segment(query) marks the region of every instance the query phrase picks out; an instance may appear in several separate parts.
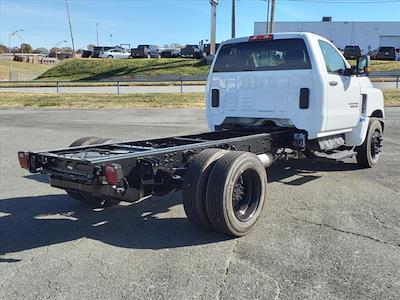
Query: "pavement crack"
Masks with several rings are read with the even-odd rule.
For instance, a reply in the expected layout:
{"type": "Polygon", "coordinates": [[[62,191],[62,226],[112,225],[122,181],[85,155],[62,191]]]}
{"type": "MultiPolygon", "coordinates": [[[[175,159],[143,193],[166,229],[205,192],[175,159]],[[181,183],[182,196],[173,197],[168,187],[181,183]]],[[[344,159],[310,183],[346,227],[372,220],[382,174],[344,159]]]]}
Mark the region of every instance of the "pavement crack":
{"type": "Polygon", "coordinates": [[[296,217],[290,213],[291,212],[287,209],[286,209],[292,219],[309,224],[327,228],[341,233],[353,235],[359,237],[380,243],[386,245],[391,246],[400,247],[400,244],[396,244],[392,243],[372,237],[365,234],[359,233],[354,232],[337,228],[329,224],[315,222],[300,218],[296,217]]]}
{"type": "Polygon", "coordinates": [[[386,228],[390,228],[390,227],[386,225],[386,223],[379,218],[373,211],[371,211],[369,212],[374,219],[380,224],[381,224],[382,227],[388,229],[386,228]]]}
{"type": "Polygon", "coordinates": [[[230,267],[231,264],[235,253],[235,249],[238,243],[238,239],[235,239],[232,244],[230,251],[226,260],[225,267],[225,271],[222,283],[220,284],[220,288],[217,297],[218,300],[221,299],[226,282],[227,281],[230,267]]]}

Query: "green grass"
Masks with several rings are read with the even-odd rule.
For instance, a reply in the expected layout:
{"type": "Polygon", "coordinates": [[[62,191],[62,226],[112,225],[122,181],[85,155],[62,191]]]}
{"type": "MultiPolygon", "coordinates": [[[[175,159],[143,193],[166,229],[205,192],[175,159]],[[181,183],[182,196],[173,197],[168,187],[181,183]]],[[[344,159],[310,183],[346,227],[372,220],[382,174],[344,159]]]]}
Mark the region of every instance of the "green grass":
{"type": "Polygon", "coordinates": [[[103,80],[108,79],[112,80],[119,79],[119,80],[128,79],[134,76],[158,76],[162,75],[191,76],[196,75],[205,76],[209,70],[209,66],[203,61],[191,59],[166,59],[127,59],[123,60],[111,59],[71,59],[63,61],[41,75],[38,79],[43,80],[69,80],[73,81],[82,80],[103,80]]]}
{"type": "MultiPolygon", "coordinates": [[[[135,108],[204,108],[204,93],[167,94],[122,94],[118,95],[114,94],[31,94],[8,92],[2,92],[0,99],[0,108],[22,107],[43,108],[135,108]]],[[[384,90],[385,106],[400,106],[400,89],[393,89],[389,90],[384,90]]]]}
{"type": "Polygon", "coordinates": [[[0,108],[22,107],[41,108],[130,108],[204,108],[204,93],[167,94],[122,94],[118,95],[114,94],[31,94],[7,92],[2,92],[0,99],[0,108]]]}
{"type": "MultiPolygon", "coordinates": [[[[44,72],[50,69],[52,65],[37,64],[12,61],[11,62],[11,69],[13,73],[18,73],[20,77],[23,77],[26,73],[26,75],[35,74],[39,75],[39,74],[44,72]]],[[[9,61],[4,60],[0,60],[0,80],[8,80],[9,78],[9,61]]]]}
{"type": "MultiPolygon", "coordinates": [[[[91,80],[128,80],[134,76],[157,76],[164,75],[187,76],[204,76],[208,73],[209,67],[205,62],[191,59],[136,59],[122,60],[100,59],[68,59],[54,66],[40,64],[36,64],[17,62],[11,62],[12,71],[19,73],[20,78],[23,78],[24,74],[43,74],[39,76],[38,80],[63,80],[68,81],[91,80]]],[[[400,62],[390,61],[380,61],[372,60],[371,71],[388,71],[400,69],[400,62]]],[[[7,80],[9,75],[8,65],[8,61],[0,61],[0,80],[7,80]]],[[[353,66],[356,61],[349,61],[353,66]]]]}

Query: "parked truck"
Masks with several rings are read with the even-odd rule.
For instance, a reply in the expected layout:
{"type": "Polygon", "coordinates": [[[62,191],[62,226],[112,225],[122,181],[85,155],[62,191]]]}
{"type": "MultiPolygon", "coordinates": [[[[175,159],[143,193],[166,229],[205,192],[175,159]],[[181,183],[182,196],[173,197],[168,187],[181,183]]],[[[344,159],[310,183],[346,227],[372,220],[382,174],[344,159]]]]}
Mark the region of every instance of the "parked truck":
{"type": "Polygon", "coordinates": [[[182,190],[183,207],[189,220],[200,227],[235,236],[244,236],[254,227],[268,198],[266,169],[275,161],[289,155],[300,158],[305,156],[315,159],[321,157],[334,160],[355,156],[360,168],[374,167],[379,160],[384,130],[384,108],[382,91],[373,87],[367,76],[369,61],[368,56],[359,56],[356,66],[351,67],[331,42],[320,36],[310,33],[280,33],[247,37],[228,40],[221,45],[211,66],[206,87],[206,114],[210,132],[164,138],[115,142],[100,138],[86,137],[73,142],[69,148],[35,152],[19,151],[18,156],[21,167],[33,173],[41,172],[49,175],[50,185],[64,190],[73,198],[79,201],[96,205],[113,205],[121,201],[133,202],[152,195],[160,196],[176,190],[182,190]]]}
{"type": "Polygon", "coordinates": [[[202,58],[202,54],[199,46],[197,45],[186,45],[181,49],[180,54],[180,56],[183,58],[193,58],[197,59],[202,58]]]}
{"type": "Polygon", "coordinates": [[[132,48],[131,51],[131,58],[160,58],[160,55],[158,46],[154,45],[138,45],[138,47],[136,48],[132,48]]]}

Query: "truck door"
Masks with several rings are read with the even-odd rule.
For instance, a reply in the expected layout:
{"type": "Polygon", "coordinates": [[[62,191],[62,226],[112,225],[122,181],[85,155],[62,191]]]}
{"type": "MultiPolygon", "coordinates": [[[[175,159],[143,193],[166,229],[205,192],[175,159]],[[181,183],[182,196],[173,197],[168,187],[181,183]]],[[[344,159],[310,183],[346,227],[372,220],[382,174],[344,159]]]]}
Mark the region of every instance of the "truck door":
{"type": "Polygon", "coordinates": [[[343,72],[346,68],[346,63],[342,57],[335,48],[325,41],[319,40],[319,44],[324,58],[327,72],[326,73],[325,87],[327,92],[325,96],[327,101],[327,122],[326,131],[338,130],[355,127],[358,123],[360,114],[361,99],[360,86],[356,76],[347,76],[343,75],[343,72]]]}

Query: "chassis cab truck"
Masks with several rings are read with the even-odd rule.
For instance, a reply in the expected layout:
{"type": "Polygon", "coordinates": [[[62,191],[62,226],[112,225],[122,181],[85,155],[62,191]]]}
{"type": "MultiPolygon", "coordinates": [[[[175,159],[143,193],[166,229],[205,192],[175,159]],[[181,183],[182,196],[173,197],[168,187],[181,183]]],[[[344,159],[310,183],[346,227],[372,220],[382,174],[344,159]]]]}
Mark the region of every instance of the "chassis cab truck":
{"type": "Polygon", "coordinates": [[[74,142],[68,148],[36,152],[18,151],[19,165],[33,173],[40,172],[49,175],[51,186],[65,190],[73,199],[92,205],[110,206],[122,201],[133,202],[152,195],[160,196],[176,190],[181,190],[184,209],[189,220],[200,227],[234,236],[243,236],[253,228],[268,200],[266,168],[279,158],[287,156],[316,158],[337,159],[354,156],[361,169],[375,166],[380,156],[384,125],[384,109],[382,92],[374,88],[367,76],[369,60],[365,55],[359,58],[356,66],[350,66],[336,47],[323,37],[309,33],[280,33],[272,35],[260,35],[229,40],[221,45],[211,66],[206,88],[206,114],[210,131],[205,133],[148,140],[115,142],[111,140],[91,137],[82,138],[74,142]]]}

